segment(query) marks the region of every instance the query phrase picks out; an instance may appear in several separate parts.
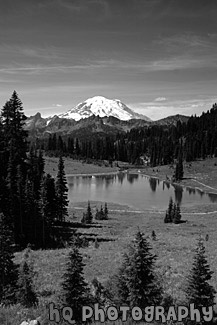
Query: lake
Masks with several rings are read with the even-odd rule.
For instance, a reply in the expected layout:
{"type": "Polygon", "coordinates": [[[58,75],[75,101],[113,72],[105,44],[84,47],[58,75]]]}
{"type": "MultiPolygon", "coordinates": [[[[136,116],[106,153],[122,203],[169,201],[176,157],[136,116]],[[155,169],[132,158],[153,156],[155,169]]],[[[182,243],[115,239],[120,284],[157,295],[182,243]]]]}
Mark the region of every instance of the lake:
{"type": "Polygon", "coordinates": [[[210,193],[203,192],[198,189],[190,188],[186,187],[186,188],[176,185],[172,185],[164,181],[161,181],[155,178],[150,178],[142,174],[124,173],[119,173],[117,174],[86,176],[68,176],[67,178],[69,191],[68,196],[70,202],[91,201],[113,202],[116,203],[130,206],[142,210],[165,210],[168,206],[170,197],[172,197],[174,201],[179,203],[182,206],[192,206],[195,204],[207,204],[211,202],[217,202],[217,195],[210,193]]]}

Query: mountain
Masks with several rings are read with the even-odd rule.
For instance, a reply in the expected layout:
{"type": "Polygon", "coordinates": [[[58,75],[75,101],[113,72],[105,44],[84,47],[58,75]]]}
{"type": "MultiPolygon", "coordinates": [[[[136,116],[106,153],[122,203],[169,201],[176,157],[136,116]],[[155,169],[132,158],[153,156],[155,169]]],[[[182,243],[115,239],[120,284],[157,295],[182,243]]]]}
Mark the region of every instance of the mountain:
{"type": "Polygon", "coordinates": [[[65,113],[58,115],[59,118],[63,118],[72,119],[78,121],[82,119],[87,118],[93,115],[101,117],[106,117],[112,116],[117,118],[123,121],[127,121],[133,119],[140,119],[150,121],[149,118],[141,114],[136,113],[119,100],[117,99],[113,100],[100,96],[97,96],[90,98],[83,102],[78,104],[78,105],[65,113]]]}
{"type": "Polygon", "coordinates": [[[127,132],[134,128],[147,127],[151,125],[160,125],[165,126],[174,125],[178,122],[176,121],[187,122],[189,117],[181,115],[175,115],[156,121],[152,121],[147,117],[133,111],[119,100],[111,100],[101,96],[97,96],[89,99],[79,104],[74,108],[65,113],[45,118],[41,117],[40,113],[29,117],[26,121],[25,129],[29,131],[30,137],[40,137],[47,136],[52,133],[57,133],[63,135],[70,135],[74,137],[86,137],[94,134],[97,135],[107,135],[127,132]]]}
{"type": "Polygon", "coordinates": [[[179,120],[182,123],[187,123],[188,119],[189,121],[189,116],[188,116],[177,114],[178,115],[169,116],[156,121],[153,121],[153,124],[162,125],[164,126],[169,125],[176,125],[176,124],[179,120]]]}

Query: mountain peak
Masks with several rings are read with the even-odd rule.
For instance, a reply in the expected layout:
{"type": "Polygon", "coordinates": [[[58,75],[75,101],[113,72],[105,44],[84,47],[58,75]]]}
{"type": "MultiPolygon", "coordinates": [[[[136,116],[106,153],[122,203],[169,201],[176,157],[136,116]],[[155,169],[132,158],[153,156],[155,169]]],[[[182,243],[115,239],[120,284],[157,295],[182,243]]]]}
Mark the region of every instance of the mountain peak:
{"type": "Polygon", "coordinates": [[[81,119],[87,118],[93,115],[103,117],[108,116],[113,116],[121,120],[139,119],[150,120],[150,119],[143,115],[135,112],[128,107],[118,99],[112,100],[114,99],[108,99],[102,96],[95,96],[90,98],[79,104],[75,107],[65,113],[59,115],[59,117],[64,118],[73,119],[77,121],[81,119]]]}

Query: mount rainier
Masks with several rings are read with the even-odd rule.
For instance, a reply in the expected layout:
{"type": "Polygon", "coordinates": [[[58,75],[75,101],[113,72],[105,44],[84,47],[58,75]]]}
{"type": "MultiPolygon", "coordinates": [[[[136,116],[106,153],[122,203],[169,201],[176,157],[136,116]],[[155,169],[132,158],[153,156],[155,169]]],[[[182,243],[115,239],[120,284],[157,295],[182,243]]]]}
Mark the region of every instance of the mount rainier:
{"type": "Polygon", "coordinates": [[[72,119],[78,121],[81,119],[87,118],[93,115],[101,117],[106,117],[112,116],[124,121],[132,119],[142,119],[150,122],[149,118],[141,114],[136,113],[119,100],[117,99],[114,100],[108,99],[102,96],[96,96],[91,98],[90,98],[83,102],[78,104],[77,106],[71,109],[65,113],[60,114],[57,116],[61,118],[72,119]]]}

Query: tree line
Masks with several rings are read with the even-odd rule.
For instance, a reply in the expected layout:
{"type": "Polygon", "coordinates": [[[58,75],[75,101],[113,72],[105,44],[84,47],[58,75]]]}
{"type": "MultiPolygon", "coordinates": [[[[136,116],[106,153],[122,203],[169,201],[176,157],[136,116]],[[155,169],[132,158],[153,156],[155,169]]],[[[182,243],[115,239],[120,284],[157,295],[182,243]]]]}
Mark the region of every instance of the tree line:
{"type": "Polygon", "coordinates": [[[217,156],[217,104],[215,103],[211,109],[199,116],[191,116],[186,123],[179,121],[174,125],[155,125],[131,129],[131,130],[125,133],[119,133],[116,135],[94,134],[91,138],[75,138],[69,135],[51,134],[47,140],[45,139],[38,141],[38,146],[42,146],[47,153],[59,155],[60,153],[78,158],[84,158],[115,161],[113,160],[128,162],[134,164],[141,164],[141,157],[147,157],[151,166],[164,165],[172,163],[179,158],[180,149],[182,151],[183,159],[189,162],[198,159],[204,159],[207,157],[217,156]]]}

